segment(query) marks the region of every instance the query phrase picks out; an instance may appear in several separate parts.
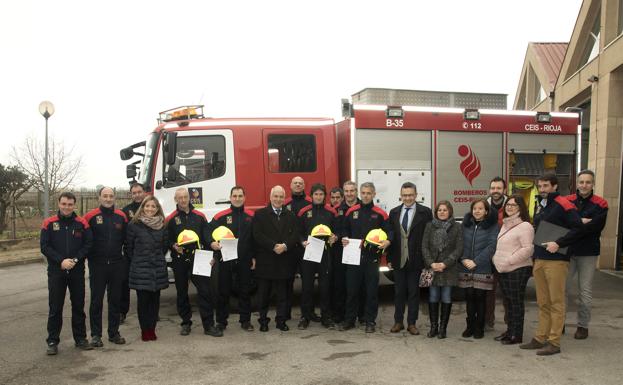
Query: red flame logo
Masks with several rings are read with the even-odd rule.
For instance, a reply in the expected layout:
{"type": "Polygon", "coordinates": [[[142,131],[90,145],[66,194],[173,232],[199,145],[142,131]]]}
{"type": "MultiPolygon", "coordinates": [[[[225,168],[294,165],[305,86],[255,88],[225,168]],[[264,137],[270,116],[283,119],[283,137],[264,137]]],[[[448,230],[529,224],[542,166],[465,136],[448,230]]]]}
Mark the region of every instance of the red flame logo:
{"type": "Polygon", "coordinates": [[[472,187],[473,185],[473,180],[480,174],[481,170],[481,165],[479,159],[473,152],[470,146],[466,145],[460,145],[458,148],[458,154],[465,159],[460,163],[460,170],[472,187]]]}

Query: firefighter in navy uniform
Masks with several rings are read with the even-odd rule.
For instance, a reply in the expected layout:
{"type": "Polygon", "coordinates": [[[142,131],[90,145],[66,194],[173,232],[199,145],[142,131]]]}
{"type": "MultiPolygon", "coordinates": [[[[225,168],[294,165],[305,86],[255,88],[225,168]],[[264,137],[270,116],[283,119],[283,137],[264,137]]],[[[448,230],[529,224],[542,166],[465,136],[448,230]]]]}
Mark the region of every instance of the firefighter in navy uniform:
{"type": "Polygon", "coordinates": [[[92,340],[90,344],[94,347],[102,347],[102,318],[104,293],[106,293],[108,305],[108,340],[116,344],[125,344],[125,339],[119,334],[121,292],[123,280],[127,273],[127,265],[122,250],[125,239],[128,220],[123,212],[115,208],[115,194],[112,188],[104,187],[99,190],[99,207],[88,212],[84,218],[88,223],[91,229],[93,237],[93,244],[88,254],[90,287],[91,291],[89,314],[92,340]]]}
{"type": "MultiPolygon", "coordinates": [[[[290,187],[291,189],[291,196],[287,198],[284,203],[284,207],[296,215],[300,210],[311,203],[312,203],[311,198],[306,195],[305,190],[305,182],[303,178],[297,175],[296,177],[292,178],[290,187]]],[[[293,289],[294,277],[293,279],[288,280],[286,289],[287,301],[287,320],[291,320],[291,310],[293,294],[293,289]]],[[[297,243],[296,250],[292,250],[294,256],[297,260],[294,266],[294,274],[300,271],[300,263],[302,259],[304,251],[302,247],[297,243]]],[[[320,321],[320,317],[313,313],[312,316],[312,321],[316,322],[320,321]]]]}
{"type": "MultiPolygon", "coordinates": [[[[130,188],[131,198],[132,196],[132,202],[124,207],[122,209],[128,220],[128,224],[133,219],[139,208],[145,196],[144,186],[139,183],[133,183],[130,188]]],[[[121,291],[120,314],[120,324],[124,323],[130,307],[129,269],[130,263],[126,255],[126,265],[128,268],[123,278],[121,291]]]]}
{"type": "Polygon", "coordinates": [[[347,295],[345,319],[339,328],[343,331],[354,328],[358,311],[359,294],[363,281],[366,295],[364,320],[366,324],[365,330],[367,334],[375,332],[375,322],[378,311],[378,299],[379,265],[382,253],[391,244],[388,239],[392,239],[392,233],[388,214],[380,208],[374,205],[375,187],[373,183],[367,182],[361,185],[360,192],[362,202],[350,208],[345,215],[344,222],[342,243],[345,247],[351,239],[362,239],[360,265],[348,265],[346,269],[346,279],[347,295]],[[384,239],[373,241],[371,234],[375,232],[379,234],[385,234],[384,239]]]}
{"type": "MultiPolygon", "coordinates": [[[[165,223],[167,229],[177,296],[177,310],[182,320],[180,334],[186,336],[190,334],[192,322],[192,311],[188,294],[189,280],[195,285],[198,295],[198,304],[204,330],[204,334],[220,338],[223,334],[214,324],[214,309],[210,281],[210,277],[192,274],[194,258],[194,250],[184,247],[177,242],[179,234],[186,230],[191,230],[199,237],[206,233],[207,221],[205,215],[192,207],[188,190],[184,188],[178,188],[175,193],[176,209],[166,218],[165,223]]],[[[205,242],[199,241],[200,246],[205,246],[205,242]]]]}
{"type": "Polygon", "coordinates": [[[239,321],[242,329],[253,332],[254,328],[251,322],[251,302],[250,295],[252,279],[252,270],[254,269],[252,223],[254,212],[244,207],[245,199],[244,187],[236,186],[230,190],[230,197],[231,207],[215,215],[210,223],[204,236],[211,249],[215,251],[214,259],[219,263],[218,276],[218,292],[216,312],[217,327],[223,330],[227,327],[227,321],[229,314],[229,303],[233,282],[237,282],[238,286],[239,321]],[[219,230],[223,228],[230,232],[232,236],[238,240],[237,260],[222,261],[219,230]]]}
{"type": "Polygon", "coordinates": [[[85,350],[93,349],[86,338],[86,316],[84,312],[85,282],[85,272],[84,261],[91,244],[92,238],[88,223],[74,212],[76,198],[71,192],[65,192],[60,195],[58,202],[59,212],[54,216],[46,219],[43,223],[40,235],[40,248],[48,263],[47,272],[48,277],[49,311],[47,326],[48,335],[47,340],[47,355],[54,355],[58,354],[58,347],[63,319],[62,315],[66,291],[69,287],[72,312],[72,332],[76,347],[85,350]]]}
{"type": "Polygon", "coordinates": [[[330,313],[331,261],[331,251],[333,243],[337,240],[337,236],[333,233],[337,226],[337,213],[330,205],[325,204],[326,190],[325,186],[321,184],[314,184],[310,191],[313,203],[305,207],[298,212],[301,227],[300,234],[302,245],[307,248],[307,235],[323,239],[326,243],[324,252],[320,263],[306,260],[301,261],[302,283],[301,305],[302,317],[297,328],[306,330],[313,315],[313,293],[315,277],[317,273],[320,292],[321,321],[323,326],[329,328],[335,327],[330,313]]]}

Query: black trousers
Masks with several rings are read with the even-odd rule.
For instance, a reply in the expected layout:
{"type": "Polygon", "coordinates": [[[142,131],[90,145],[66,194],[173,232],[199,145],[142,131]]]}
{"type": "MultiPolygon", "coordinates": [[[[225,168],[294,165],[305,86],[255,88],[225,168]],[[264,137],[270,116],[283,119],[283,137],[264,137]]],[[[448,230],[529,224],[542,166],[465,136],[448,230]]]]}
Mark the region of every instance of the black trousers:
{"type": "Polygon", "coordinates": [[[342,248],[334,245],[333,247],[331,259],[331,285],[330,289],[331,311],[334,322],[339,322],[343,321],[345,313],[346,293],[346,265],[342,264],[342,248]]]}
{"type": "Polygon", "coordinates": [[[219,262],[218,283],[218,295],[216,311],[216,322],[227,326],[227,320],[229,316],[229,305],[232,288],[235,281],[238,290],[239,322],[241,323],[250,321],[251,311],[251,301],[250,296],[252,272],[250,262],[245,260],[232,260],[234,261],[219,262]]]}
{"type": "Polygon", "coordinates": [[[275,320],[278,324],[287,321],[287,311],[288,307],[287,298],[287,291],[288,279],[272,279],[258,278],[258,294],[260,303],[259,308],[260,315],[259,320],[260,324],[269,322],[271,320],[267,316],[271,293],[273,288],[277,297],[276,316],[275,320]]]}
{"type": "Polygon", "coordinates": [[[362,286],[363,285],[365,296],[365,308],[363,321],[367,323],[375,323],[378,312],[378,294],[379,272],[379,261],[362,256],[360,266],[348,265],[346,269],[346,277],[347,295],[345,321],[350,323],[354,323],[357,317],[362,286]]]}
{"type": "Polygon", "coordinates": [[[80,263],[72,269],[68,271],[58,269],[52,270],[48,269],[49,312],[47,326],[48,336],[45,342],[56,344],[60,343],[60,333],[62,328],[63,318],[63,309],[67,288],[69,288],[72,312],[72,332],[75,343],[86,339],[86,316],[84,310],[85,298],[85,271],[84,264],[80,263]]]}
{"type": "Polygon", "coordinates": [[[326,250],[320,263],[303,260],[301,264],[302,276],[302,287],[301,304],[302,318],[310,320],[314,311],[313,293],[316,273],[318,275],[318,281],[320,293],[320,302],[321,316],[324,320],[331,318],[330,309],[330,300],[331,266],[329,253],[326,250]]]}
{"type": "Polygon", "coordinates": [[[160,290],[154,291],[138,290],[136,291],[137,297],[137,311],[140,327],[142,331],[151,330],[155,329],[157,325],[160,302],[160,290]]]}
{"type": "Polygon", "coordinates": [[[466,311],[468,324],[475,330],[484,331],[485,324],[486,302],[487,294],[488,290],[485,290],[473,288],[465,288],[466,311]]]}
{"type": "Polygon", "coordinates": [[[89,272],[91,295],[89,312],[91,336],[102,336],[102,322],[103,302],[104,296],[106,293],[108,306],[108,336],[112,337],[119,333],[120,309],[122,281],[127,269],[125,261],[109,264],[89,263],[89,272]]]}
{"type": "Polygon", "coordinates": [[[525,295],[527,283],[532,273],[532,266],[526,266],[507,273],[500,273],[500,284],[504,297],[508,304],[507,321],[507,329],[511,336],[519,337],[523,337],[524,318],[525,310],[525,295]]]}
{"type": "Polygon", "coordinates": [[[407,321],[408,325],[415,325],[419,314],[419,279],[421,272],[420,270],[414,270],[408,265],[401,269],[394,269],[394,287],[395,291],[394,300],[395,308],[394,319],[396,323],[403,323],[405,308],[406,303],[408,307],[407,321]]]}
{"type": "Polygon", "coordinates": [[[120,313],[125,315],[129,312],[130,304],[130,299],[129,276],[129,271],[130,261],[126,260],[126,271],[122,278],[121,291],[120,309],[120,313]]]}
{"type": "Polygon", "coordinates": [[[187,262],[178,258],[174,258],[172,265],[174,273],[177,296],[177,311],[182,320],[181,325],[192,325],[192,310],[188,294],[189,282],[190,280],[196,288],[198,295],[198,303],[199,311],[204,329],[205,330],[214,325],[214,303],[210,281],[210,277],[195,275],[192,274],[192,262],[187,262]]]}

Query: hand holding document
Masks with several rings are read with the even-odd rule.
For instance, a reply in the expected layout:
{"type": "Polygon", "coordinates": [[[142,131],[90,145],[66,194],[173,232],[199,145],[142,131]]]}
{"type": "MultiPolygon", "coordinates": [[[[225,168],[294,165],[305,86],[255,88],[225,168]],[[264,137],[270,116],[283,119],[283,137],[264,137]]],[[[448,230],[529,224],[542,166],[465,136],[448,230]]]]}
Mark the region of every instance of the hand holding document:
{"type": "Polygon", "coordinates": [[[238,250],[238,239],[221,239],[220,242],[221,248],[221,252],[223,261],[227,261],[234,260],[238,259],[237,248],[238,250]]]}
{"type": "Polygon", "coordinates": [[[347,245],[343,247],[342,263],[352,265],[360,265],[361,251],[360,245],[362,240],[360,239],[349,239],[347,245]]]}
{"type": "Polygon", "coordinates": [[[323,255],[325,244],[323,240],[310,236],[309,235],[307,240],[308,244],[305,248],[305,251],[303,259],[309,261],[320,263],[323,255]]]}
{"type": "Polygon", "coordinates": [[[196,250],[195,252],[193,268],[193,274],[198,275],[210,277],[212,268],[211,262],[213,258],[213,252],[208,250],[196,250]]]}

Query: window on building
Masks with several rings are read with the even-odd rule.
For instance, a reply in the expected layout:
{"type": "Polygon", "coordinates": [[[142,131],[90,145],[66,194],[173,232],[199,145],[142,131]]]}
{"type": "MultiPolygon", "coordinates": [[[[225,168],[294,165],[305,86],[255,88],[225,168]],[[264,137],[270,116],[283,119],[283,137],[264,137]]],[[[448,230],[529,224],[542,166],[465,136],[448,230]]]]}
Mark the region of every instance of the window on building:
{"type": "Polygon", "coordinates": [[[175,164],[166,166],[165,171],[166,180],[165,187],[171,187],[194,183],[217,178],[225,174],[226,167],[225,138],[220,135],[213,135],[209,136],[186,136],[177,138],[177,148],[175,164]]]}
{"type": "Polygon", "coordinates": [[[623,33],[623,0],[619,0],[618,9],[618,28],[617,30],[619,35],[623,33]]]}
{"type": "Polygon", "coordinates": [[[314,172],[317,166],[316,153],[316,143],[315,136],[311,134],[272,134],[268,136],[268,155],[269,171],[273,173],[314,172]]]}
{"type": "Polygon", "coordinates": [[[578,69],[598,56],[600,47],[600,33],[601,23],[600,25],[601,17],[601,9],[599,9],[596,14],[595,19],[587,40],[579,65],[578,69]]]}

